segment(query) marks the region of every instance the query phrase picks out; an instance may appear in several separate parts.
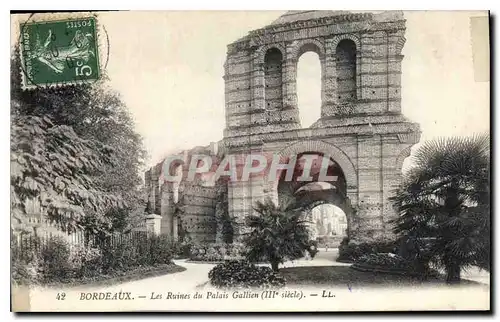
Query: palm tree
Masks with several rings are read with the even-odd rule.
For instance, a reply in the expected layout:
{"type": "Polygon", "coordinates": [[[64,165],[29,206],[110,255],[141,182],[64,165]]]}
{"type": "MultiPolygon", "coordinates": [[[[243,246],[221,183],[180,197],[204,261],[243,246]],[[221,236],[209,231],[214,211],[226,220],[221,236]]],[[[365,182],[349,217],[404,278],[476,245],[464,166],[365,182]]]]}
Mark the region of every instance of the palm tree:
{"type": "Polygon", "coordinates": [[[462,138],[458,137],[425,142],[417,151],[413,159],[414,165],[405,176],[402,184],[392,199],[400,215],[395,221],[395,232],[405,239],[410,240],[418,261],[436,263],[445,269],[447,283],[459,283],[461,269],[474,265],[489,269],[490,225],[490,192],[489,187],[490,161],[489,135],[462,138]]]}
{"type": "Polygon", "coordinates": [[[267,199],[263,202],[257,201],[254,209],[257,215],[251,215],[246,218],[247,226],[252,230],[244,237],[244,242],[247,248],[246,256],[249,261],[256,262],[264,260],[270,262],[273,271],[278,271],[280,262],[281,264],[287,259],[294,259],[302,257],[304,252],[309,246],[309,237],[305,220],[303,220],[303,216],[302,209],[298,207],[291,201],[282,202],[280,205],[276,205],[271,199],[267,199]]]}

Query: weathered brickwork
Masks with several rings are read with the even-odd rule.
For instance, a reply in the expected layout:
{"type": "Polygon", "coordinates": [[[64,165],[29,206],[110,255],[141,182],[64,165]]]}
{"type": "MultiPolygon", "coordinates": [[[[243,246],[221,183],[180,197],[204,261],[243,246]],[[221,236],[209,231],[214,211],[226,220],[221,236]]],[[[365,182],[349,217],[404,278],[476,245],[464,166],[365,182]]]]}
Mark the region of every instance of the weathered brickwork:
{"type": "MultiPolygon", "coordinates": [[[[359,241],[391,236],[390,220],[396,216],[388,199],[400,181],[403,162],[410,154],[410,148],[421,139],[419,125],[408,121],[401,113],[401,52],[405,42],[405,22],[402,12],[362,13],[319,11],[288,12],[268,26],[254,31],[229,45],[224,70],[226,109],[226,126],[223,140],[217,144],[227,154],[271,153],[286,156],[292,156],[307,152],[328,156],[341,171],[343,197],[326,201],[335,203],[346,212],[350,237],[359,241]],[[301,128],[297,103],[296,83],[297,65],[300,55],[310,51],[317,53],[320,60],[322,76],[321,101],[321,118],[310,128],[301,128]]],[[[215,221],[215,189],[191,183],[180,186],[185,207],[179,220],[192,237],[201,240],[215,240],[217,225],[215,221]]],[[[270,197],[275,201],[279,200],[278,182],[268,182],[266,178],[255,178],[249,182],[229,182],[227,194],[229,215],[242,221],[251,212],[255,201],[270,197]]],[[[171,233],[174,229],[173,208],[173,188],[171,182],[160,186],[157,181],[161,171],[161,165],[146,171],[146,186],[149,190],[149,202],[162,217],[162,232],[171,233]]],[[[217,153],[207,147],[202,149],[209,155],[217,153]]],[[[185,153],[186,159],[197,149],[185,153]]]]}

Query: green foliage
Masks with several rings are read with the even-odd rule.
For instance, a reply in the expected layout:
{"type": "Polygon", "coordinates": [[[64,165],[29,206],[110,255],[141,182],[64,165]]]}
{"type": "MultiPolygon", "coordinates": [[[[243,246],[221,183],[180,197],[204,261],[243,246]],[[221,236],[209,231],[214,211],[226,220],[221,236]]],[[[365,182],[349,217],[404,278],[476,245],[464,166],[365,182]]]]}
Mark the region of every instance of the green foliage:
{"type": "Polygon", "coordinates": [[[185,239],[181,241],[174,242],[174,252],[177,258],[182,258],[182,259],[191,257],[190,256],[192,247],[194,246],[194,243],[188,239],[185,239]]]}
{"type": "Polygon", "coordinates": [[[41,264],[40,266],[42,273],[47,280],[65,280],[71,276],[70,250],[67,242],[61,238],[50,238],[47,243],[42,249],[41,254],[41,264]]]}
{"type": "Polygon", "coordinates": [[[398,253],[398,242],[394,241],[376,241],[368,243],[356,243],[349,240],[349,238],[345,237],[339,246],[339,255],[336,261],[343,262],[353,262],[366,255],[374,254],[379,253],[398,253]]]}
{"type": "Polygon", "coordinates": [[[230,217],[228,209],[228,191],[227,180],[220,179],[216,184],[216,196],[215,215],[218,227],[217,228],[221,233],[223,242],[229,244],[233,243],[235,221],[230,217]]]}
{"type": "Polygon", "coordinates": [[[39,253],[39,251],[32,251],[39,246],[30,244],[24,249],[20,247],[16,239],[11,230],[11,277],[14,282],[23,284],[27,284],[32,282],[36,282],[38,278],[37,272],[39,253]]]}
{"type": "Polygon", "coordinates": [[[312,258],[314,258],[319,251],[318,248],[318,242],[314,240],[310,240],[309,242],[309,246],[308,246],[307,250],[311,257],[312,258]]]}
{"type": "Polygon", "coordinates": [[[137,251],[137,247],[134,247],[134,243],[130,240],[126,239],[120,241],[104,247],[100,247],[102,250],[102,271],[108,274],[113,271],[125,271],[137,266],[137,259],[139,255],[137,251]]]}
{"type": "Polygon", "coordinates": [[[412,244],[413,256],[423,262],[429,261],[446,268],[448,283],[460,282],[460,270],[474,264],[487,269],[490,258],[490,190],[489,185],[490,159],[489,136],[474,136],[474,137],[442,139],[427,142],[417,150],[413,159],[415,164],[405,177],[403,183],[392,200],[400,215],[395,222],[396,224],[395,232],[405,238],[406,242],[412,244]]]}
{"type": "Polygon", "coordinates": [[[172,263],[174,246],[173,248],[173,242],[169,236],[163,235],[153,236],[149,237],[150,243],[149,245],[147,261],[145,261],[144,265],[168,264],[172,263]]]}
{"type": "Polygon", "coordinates": [[[356,265],[367,265],[386,268],[405,269],[409,270],[411,267],[411,263],[400,256],[392,253],[377,253],[375,254],[371,254],[365,255],[361,257],[357,260],[355,262],[356,265]]]}
{"type": "MultiPolygon", "coordinates": [[[[12,143],[14,206],[18,218],[26,215],[23,205],[27,194],[31,198],[40,198],[43,202],[41,207],[47,207],[57,222],[71,217],[71,223],[62,223],[73,225],[85,214],[98,216],[101,223],[98,227],[108,230],[111,223],[111,231],[128,231],[133,227],[144,210],[145,204],[145,193],[138,188],[142,182],[140,174],[145,156],[141,137],[134,131],[134,123],[125,105],[117,93],[108,87],[106,76],[96,83],[50,88],[41,86],[32,90],[22,90],[20,78],[20,62],[18,49],[16,49],[11,60],[11,115],[13,120],[12,143]]],[[[96,221],[91,221],[90,231],[96,229],[96,221]]]]}
{"type": "Polygon", "coordinates": [[[354,262],[354,264],[350,267],[363,271],[367,271],[380,272],[392,274],[400,274],[412,276],[418,276],[425,279],[432,276],[436,276],[439,274],[428,267],[422,268],[414,265],[414,262],[403,257],[392,253],[376,253],[362,256],[354,262]]]}
{"type": "Polygon", "coordinates": [[[233,260],[216,265],[209,273],[210,285],[221,288],[277,288],[284,287],[286,282],[284,278],[269,268],[270,267],[257,266],[246,261],[242,260],[241,261],[233,260]]]}
{"type": "Polygon", "coordinates": [[[32,283],[41,283],[66,282],[76,278],[98,276],[101,272],[101,254],[99,250],[95,248],[86,247],[82,245],[70,247],[67,241],[61,237],[52,237],[46,240],[33,236],[30,240],[34,243],[30,244],[23,243],[24,249],[15,243],[11,246],[12,252],[12,264],[13,272],[12,277],[14,281],[25,284],[32,283]],[[25,256],[28,251],[31,256],[25,256]]]}
{"type": "Polygon", "coordinates": [[[100,214],[110,207],[119,207],[122,203],[120,198],[105,192],[91,178],[99,174],[101,166],[109,161],[110,149],[101,144],[83,139],[77,136],[70,127],[62,125],[54,125],[51,120],[46,117],[19,116],[12,119],[11,146],[11,201],[13,217],[21,223],[25,221],[25,215],[28,211],[27,206],[28,202],[38,201],[41,206],[46,209],[49,216],[61,223],[63,228],[68,229],[74,228],[80,218],[84,216],[85,209],[100,214]]]}
{"type": "Polygon", "coordinates": [[[14,281],[21,283],[44,283],[63,282],[63,283],[106,275],[110,276],[142,267],[152,267],[164,264],[171,264],[174,251],[173,244],[167,236],[126,236],[126,238],[121,238],[97,248],[86,245],[73,245],[71,248],[66,240],[60,237],[53,237],[46,240],[39,238],[33,238],[40,247],[32,247],[23,250],[20,246],[14,243],[12,247],[12,277],[14,281]],[[31,256],[24,256],[25,251],[29,251],[31,256]]]}
{"type": "Polygon", "coordinates": [[[71,250],[69,261],[73,270],[73,275],[75,278],[92,277],[98,276],[102,274],[102,253],[100,249],[86,246],[82,245],[74,245],[71,250]]]}
{"type": "Polygon", "coordinates": [[[11,277],[14,282],[20,284],[28,284],[35,281],[37,277],[30,273],[30,267],[25,263],[21,261],[17,260],[13,260],[11,266],[11,277]]]}
{"type": "Polygon", "coordinates": [[[136,267],[151,266],[162,264],[171,264],[175,250],[173,241],[167,236],[163,235],[158,236],[154,235],[151,236],[143,235],[132,238],[124,238],[102,248],[103,258],[103,271],[106,273],[114,271],[125,271],[136,267]]]}
{"type": "Polygon", "coordinates": [[[214,243],[212,244],[193,244],[190,249],[189,258],[196,261],[222,261],[228,258],[236,258],[241,256],[243,252],[244,248],[242,244],[236,243],[229,244],[221,243],[214,243]]]}
{"type": "Polygon", "coordinates": [[[281,203],[278,207],[272,200],[268,199],[264,202],[258,201],[254,209],[259,215],[251,215],[247,217],[247,225],[251,230],[244,238],[244,243],[247,249],[246,254],[247,259],[253,262],[266,261],[271,263],[273,270],[278,271],[278,265],[288,259],[291,260],[302,257],[309,246],[309,237],[306,222],[302,219],[303,215],[300,208],[296,208],[292,202],[281,203]]]}

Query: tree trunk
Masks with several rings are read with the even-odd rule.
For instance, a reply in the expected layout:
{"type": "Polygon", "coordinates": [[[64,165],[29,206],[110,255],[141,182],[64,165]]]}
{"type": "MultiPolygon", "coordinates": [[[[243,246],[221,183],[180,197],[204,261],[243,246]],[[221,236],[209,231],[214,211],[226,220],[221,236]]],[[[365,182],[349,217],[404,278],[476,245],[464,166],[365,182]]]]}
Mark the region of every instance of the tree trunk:
{"type": "Polygon", "coordinates": [[[271,262],[271,267],[274,272],[278,272],[279,270],[279,261],[273,260],[271,262]]]}
{"type": "MultiPolygon", "coordinates": [[[[446,191],[447,194],[445,200],[444,205],[447,210],[449,218],[455,218],[460,216],[462,203],[458,195],[458,189],[459,185],[457,182],[453,181],[450,186],[446,191]]],[[[461,267],[460,262],[449,250],[445,250],[444,260],[446,272],[446,282],[449,284],[455,284],[460,283],[460,275],[461,267]]],[[[455,241],[456,237],[454,229],[447,229],[443,232],[442,237],[448,246],[455,241]]]]}
{"type": "Polygon", "coordinates": [[[446,283],[451,284],[456,284],[460,283],[461,277],[460,278],[461,269],[460,265],[456,263],[450,263],[446,265],[446,283]]]}

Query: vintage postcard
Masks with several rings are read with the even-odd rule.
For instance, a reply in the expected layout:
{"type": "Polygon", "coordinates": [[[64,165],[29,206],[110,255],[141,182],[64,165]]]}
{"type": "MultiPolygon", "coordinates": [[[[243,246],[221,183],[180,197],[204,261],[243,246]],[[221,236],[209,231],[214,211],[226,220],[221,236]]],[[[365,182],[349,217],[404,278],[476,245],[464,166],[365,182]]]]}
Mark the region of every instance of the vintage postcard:
{"type": "Polygon", "coordinates": [[[11,310],[17,312],[58,312],[81,311],[245,312],[490,311],[490,102],[489,11],[303,11],[148,11],[11,13],[11,310]]]}

